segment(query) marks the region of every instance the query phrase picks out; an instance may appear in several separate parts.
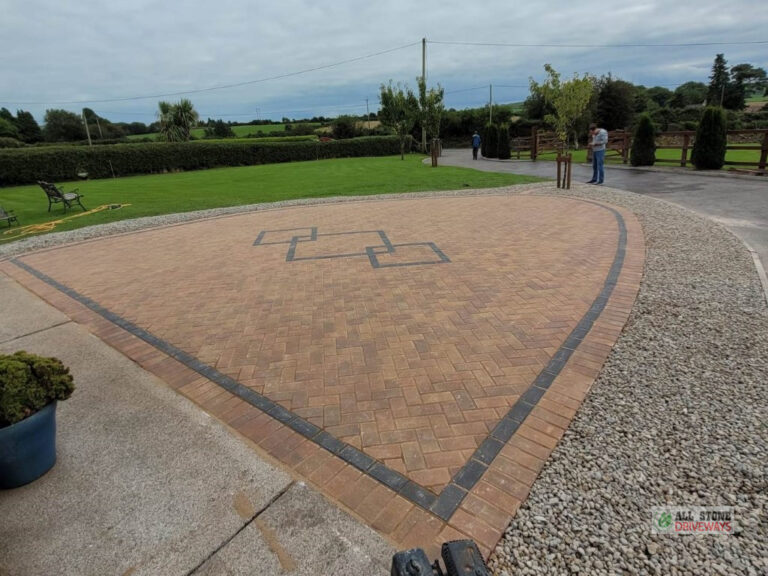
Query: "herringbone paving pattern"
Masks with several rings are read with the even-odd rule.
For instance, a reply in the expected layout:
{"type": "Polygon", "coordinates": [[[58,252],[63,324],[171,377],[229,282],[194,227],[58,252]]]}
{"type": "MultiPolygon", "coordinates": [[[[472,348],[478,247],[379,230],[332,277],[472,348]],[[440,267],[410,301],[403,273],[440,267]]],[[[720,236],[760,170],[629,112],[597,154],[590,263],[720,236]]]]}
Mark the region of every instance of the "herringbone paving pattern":
{"type": "MultiPolygon", "coordinates": [[[[468,196],[319,205],[252,213],[163,228],[45,251],[22,258],[23,262],[311,422],[438,495],[546,365],[600,293],[618,248],[616,217],[604,207],[571,199],[533,196],[468,196]]],[[[426,535],[470,533],[487,550],[493,545],[574,414],[626,319],[642,272],[642,234],[632,215],[625,213],[630,240],[624,272],[611,303],[563,372],[444,528],[442,522],[223,389],[134,338],[128,338],[72,303],[58,305],[93,325],[94,331],[225,421],[398,542],[409,543],[426,535]]],[[[3,269],[39,291],[51,291],[5,263],[3,269]]]]}

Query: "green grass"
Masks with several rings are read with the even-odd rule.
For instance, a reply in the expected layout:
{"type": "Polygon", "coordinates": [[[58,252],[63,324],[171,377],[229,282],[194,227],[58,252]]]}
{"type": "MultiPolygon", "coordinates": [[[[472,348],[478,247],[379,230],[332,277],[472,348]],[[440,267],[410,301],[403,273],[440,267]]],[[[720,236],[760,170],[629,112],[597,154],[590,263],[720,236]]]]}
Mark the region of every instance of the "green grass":
{"type": "MultiPolygon", "coordinates": [[[[735,162],[752,162],[756,166],[760,158],[760,150],[728,150],[726,153],[726,161],[735,162]]],[[[678,168],[682,150],[680,149],[660,149],[656,151],[656,159],[665,159],[678,161],[678,168]]],[[[586,163],[587,150],[585,148],[577,150],[572,150],[573,161],[579,163],[586,163]]],[[[622,164],[622,158],[616,155],[612,150],[606,156],[606,164],[622,164]]],[[[545,160],[554,160],[556,156],[555,152],[547,152],[547,153],[539,155],[538,159],[545,160]]],[[[658,162],[656,166],[675,166],[676,164],[669,162],[658,162]]],[[[690,161],[692,149],[689,149],[688,156],[688,165],[691,166],[690,161]]],[[[521,155],[521,158],[529,158],[529,155],[521,155]]],[[[728,169],[731,167],[727,165],[723,169],[728,169]]],[[[738,166],[740,168],[750,168],[738,166]]]]}
{"type": "MultiPolygon", "coordinates": [[[[84,196],[83,202],[89,210],[112,204],[131,204],[118,210],[107,210],[65,220],[55,227],[56,231],[70,230],[86,226],[133,218],[213,208],[301,198],[359,195],[499,187],[542,180],[533,177],[484,172],[468,169],[443,166],[436,168],[423,164],[421,155],[410,155],[403,161],[396,157],[341,159],[218,169],[161,175],[153,175],[64,183],[65,191],[77,187],[84,196]]],[[[65,216],[61,205],[55,205],[48,214],[45,193],[37,186],[21,186],[0,189],[0,205],[15,212],[22,226],[52,222],[65,216]]],[[[3,234],[4,230],[0,228],[0,245],[11,241],[16,237],[3,234]]],[[[66,214],[67,218],[82,212],[77,206],[66,214]]]]}
{"type": "MultiPolygon", "coordinates": [[[[285,131],[285,125],[281,124],[272,124],[268,125],[245,125],[233,126],[232,129],[236,137],[241,138],[247,137],[248,135],[257,133],[264,134],[283,133],[290,134],[290,131],[285,131]]],[[[140,140],[144,138],[149,138],[156,139],[159,133],[150,133],[148,134],[131,135],[126,138],[129,140],[140,140]]],[[[193,137],[201,139],[204,138],[205,128],[194,128],[191,133],[193,137]]],[[[320,127],[321,123],[295,123],[294,126],[299,124],[306,125],[316,128],[320,127]]]]}

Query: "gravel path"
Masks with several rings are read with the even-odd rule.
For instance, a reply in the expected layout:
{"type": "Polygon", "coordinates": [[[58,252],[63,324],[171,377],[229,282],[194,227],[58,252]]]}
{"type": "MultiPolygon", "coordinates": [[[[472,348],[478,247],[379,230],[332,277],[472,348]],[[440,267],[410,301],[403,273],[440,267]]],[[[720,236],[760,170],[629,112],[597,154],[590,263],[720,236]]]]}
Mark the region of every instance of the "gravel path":
{"type": "MultiPolygon", "coordinates": [[[[568,194],[606,201],[631,209],[642,222],[647,246],[646,273],[632,315],[593,388],[491,558],[490,565],[496,574],[736,574],[768,576],[768,312],[752,259],[742,243],[722,227],[678,207],[651,198],[613,190],[577,185],[568,194]],[[735,505],[737,534],[730,536],[658,536],[650,534],[651,506],[664,505],[735,505]]],[[[212,210],[141,219],[32,238],[0,247],[0,257],[63,243],[217,215],[311,203],[358,201],[352,198],[333,198],[212,210]]],[[[510,192],[560,193],[549,183],[513,187],[510,192]]],[[[434,195],[480,194],[484,191],[465,190],[434,195]]],[[[364,199],[370,202],[395,197],[390,195],[364,199]]]]}
{"type": "Polygon", "coordinates": [[[645,276],[630,319],[591,391],[493,555],[490,564],[496,574],[679,574],[768,575],[768,312],[752,259],[741,242],[724,228],[673,205],[637,195],[582,186],[575,186],[570,195],[602,199],[630,209],[640,218],[646,237],[647,255],[645,276]],[[650,535],[652,505],[735,506],[736,535],[650,535]]]}

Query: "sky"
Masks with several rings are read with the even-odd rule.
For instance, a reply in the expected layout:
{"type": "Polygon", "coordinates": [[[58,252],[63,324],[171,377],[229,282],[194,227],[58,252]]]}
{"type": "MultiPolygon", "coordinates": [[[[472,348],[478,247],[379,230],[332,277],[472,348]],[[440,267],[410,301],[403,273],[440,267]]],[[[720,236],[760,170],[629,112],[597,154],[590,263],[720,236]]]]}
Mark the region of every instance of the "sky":
{"type": "Polygon", "coordinates": [[[334,0],[327,1],[199,0],[0,0],[0,107],[28,110],[42,123],[46,108],[63,108],[77,113],[85,106],[111,121],[154,122],[159,100],[191,99],[201,117],[244,123],[254,119],[306,118],[377,111],[380,85],[390,80],[414,87],[422,71],[422,38],[426,38],[427,84],[443,86],[447,108],[479,107],[488,103],[492,86],[494,103],[522,102],[528,94],[529,79],[543,80],[545,62],[567,77],[577,74],[608,75],[645,86],[662,85],[671,88],[690,80],[707,82],[716,53],[724,53],[729,66],[745,62],[768,69],[768,10],[758,9],[755,0],[664,2],[660,0],[626,2],[553,0],[545,4],[487,0],[474,2],[447,0],[438,2],[334,0]],[[616,46],[633,44],[666,46],[616,46]]]}

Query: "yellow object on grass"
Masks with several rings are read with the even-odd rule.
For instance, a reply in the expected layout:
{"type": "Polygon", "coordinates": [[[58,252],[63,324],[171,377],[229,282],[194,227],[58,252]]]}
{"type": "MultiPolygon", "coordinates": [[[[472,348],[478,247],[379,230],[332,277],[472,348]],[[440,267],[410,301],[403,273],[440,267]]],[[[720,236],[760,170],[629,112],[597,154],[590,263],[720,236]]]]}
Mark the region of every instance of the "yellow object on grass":
{"type": "Polygon", "coordinates": [[[10,228],[3,232],[2,238],[0,238],[0,242],[13,240],[25,236],[33,234],[52,231],[59,225],[65,223],[66,221],[81,217],[106,210],[130,206],[130,204],[106,204],[90,210],[74,214],[56,220],[14,228],[10,228]]]}

